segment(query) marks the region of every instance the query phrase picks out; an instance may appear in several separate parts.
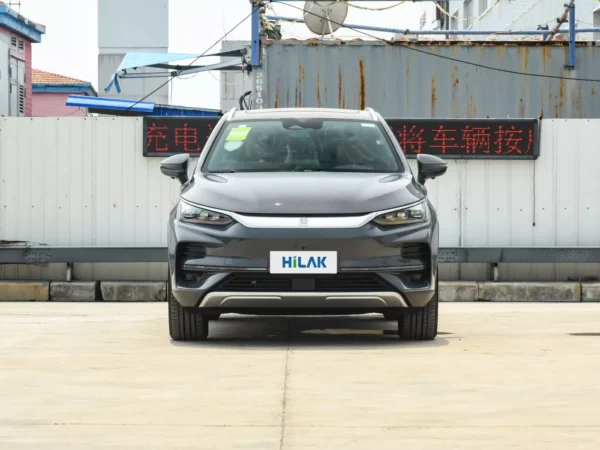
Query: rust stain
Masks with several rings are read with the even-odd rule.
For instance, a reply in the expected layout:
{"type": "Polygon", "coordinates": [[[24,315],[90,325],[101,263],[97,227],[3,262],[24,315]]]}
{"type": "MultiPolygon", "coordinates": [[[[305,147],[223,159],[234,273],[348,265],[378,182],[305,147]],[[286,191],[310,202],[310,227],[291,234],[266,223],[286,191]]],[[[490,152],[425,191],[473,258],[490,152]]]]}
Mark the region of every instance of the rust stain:
{"type": "Polygon", "coordinates": [[[522,67],[526,72],[528,69],[529,51],[529,47],[519,47],[518,49],[522,67]]]}
{"type": "Polygon", "coordinates": [[[561,78],[559,81],[559,95],[561,100],[564,98],[565,82],[564,78],[561,78]]]}
{"type": "Polygon", "coordinates": [[[435,76],[432,76],[431,83],[431,118],[435,117],[436,106],[437,100],[437,92],[435,80],[435,76]]]}
{"type": "Polygon", "coordinates": [[[296,107],[298,107],[302,106],[302,87],[304,83],[304,67],[302,63],[299,63],[298,66],[298,83],[297,90],[296,107]]]}
{"type": "MultiPolygon", "coordinates": [[[[564,102],[563,102],[565,94],[565,80],[566,79],[562,78],[559,81],[559,101],[558,108],[562,113],[564,102]]],[[[561,116],[557,115],[556,117],[557,119],[561,116]]]]}
{"type": "Polygon", "coordinates": [[[551,60],[551,47],[549,46],[545,46],[541,48],[543,65],[544,69],[546,69],[551,60]]]}
{"type": "Polygon", "coordinates": [[[279,106],[279,91],[277,88],[276,93],[274,105],[274,108],[278,108],[279,106]]]}
{"type": "Polygon", "coordinates": [[[575,104],[576,104],[576,108],[580,118],[584,118],[584,106],[582,94],[582,88],[581,83],[578,87],[578,89],[575,104]]]}
{"type": "Polygon", "coordinates": [[[341,108],[342,104],[342,84],[343,80],[341,66],[338,70],[338,108],[341,108]]]}
{"type": "Polygon", "coordinates": [[[359,62],[360,81],[359,96],[359,100],[360,110],[364,110],[366,107],[366,102],[365,81],[365,77],[364,60],[361,59],[359,62]]]}
{"type": "Polygon", "coordinates": [[[506,53],[506,47],[502,45],[500,45],[496,47],[499,60],[500,58],[504,58],[506,53]]]}
{"type": "Polygon", "coordinates": [[[553,117],[558,118],[559,116],[559,108],[557,103],[555,106],[555,116],[553,117]]]}
{"type": "Polygon", "coordinates": [[[458,84],[458,68],[453,65],[451,75],[451,80],[453,87],[451,90],[452,117],[456,118],[460,117],[460,103],[458,95],[459,93],[458,84]]]}
{"type": "Polygon", "coordinates": [[[477,112],[475,103],[473,101],[473,96],[470,96],[469,99],[468,109],[469,113],[469,117],[476,118],[477,116],[477,112]]]}
{"type": "Polygon", "coordinates": [[[525,104],[522,98],[520,99],[519,108],[520,118],[524,118],[525,116],[525,104]]]}
{"type": "Polygon", "coordinates": [[[595,95],[596,93],[596,91],[593,87],[591,90],[591,95],[595,95]]]}
{"type": "Polygon", "coordinates": [[[318,72],[317,75],[316,88],[317,102],[317,106],[319,107],[321,106],[320,89],[320,75],[318,72]]]}
{"type": "Polygon", "coordinates": [[[458,88],[459,84],[459,79],[457,75],[457,68],[458,67],[454,66],[452,71],[451,78],[453,88],[458,88]]]}
{"type": "Polygon", "coordinates": [[[405,92],[406,104],[407,106],[410,105],[410,92],[408,88],[409,84],[410,62],[406,64],[406,69],[405,74],[406,72],[405,81],[405,85],[406,87],[404,91],[405,92]]]}
{"type": "Polygon", "coordinates": [[[540,118],[542,118],[543,120],[544,115],[544,111],[542,106],[540,113],[540,118]]]}

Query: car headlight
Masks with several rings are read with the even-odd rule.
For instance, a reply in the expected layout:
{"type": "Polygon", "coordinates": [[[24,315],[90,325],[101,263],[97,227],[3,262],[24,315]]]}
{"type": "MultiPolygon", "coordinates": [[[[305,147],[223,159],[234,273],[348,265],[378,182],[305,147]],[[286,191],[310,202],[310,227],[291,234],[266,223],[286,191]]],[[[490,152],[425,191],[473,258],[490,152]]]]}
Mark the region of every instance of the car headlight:
{"type": "Polygon", "coordinates": [[[426,202],[422,202],[418,204],[410,207],[400,209],[383,214],[375,218],[374,222],[381,226],[401,225],[425,222],[429,219],[428,218],[426,202]]]}
{"type": "Polygon", "coordinates": [[[183,202],[180,202],[178,216],[180,221],[184,222],[207,225],[227,225],[233,222],[232,218],[222,213],[206,209],[193,206],[183,202]]]}

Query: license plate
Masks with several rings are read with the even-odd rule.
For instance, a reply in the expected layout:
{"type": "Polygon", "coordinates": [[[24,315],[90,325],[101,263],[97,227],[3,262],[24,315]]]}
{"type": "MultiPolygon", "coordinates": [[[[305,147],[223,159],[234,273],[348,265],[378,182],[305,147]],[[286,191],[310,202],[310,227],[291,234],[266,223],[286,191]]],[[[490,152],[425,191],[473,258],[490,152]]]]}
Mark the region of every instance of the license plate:
{"type": "Polygon", "coordinates": [[[338,271],[337,251],[323,251],[319,252],[303,251],[270,251],[270,273],[277,274],[336,274],[338,271]]]}

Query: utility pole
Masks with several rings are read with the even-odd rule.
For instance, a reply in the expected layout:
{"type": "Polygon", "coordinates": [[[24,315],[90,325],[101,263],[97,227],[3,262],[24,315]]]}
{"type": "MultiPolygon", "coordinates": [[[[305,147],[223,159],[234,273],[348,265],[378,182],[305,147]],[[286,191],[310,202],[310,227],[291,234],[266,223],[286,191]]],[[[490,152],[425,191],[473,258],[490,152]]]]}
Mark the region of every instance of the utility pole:
{"type": "Polygon", "coordinates": [[[567,5],[563,14],[560,18],[557,19],[557,25],[556,25],[548,36],[546,40],[552,40],[553,38],[556,34],[562,24],[565,23],[573,5],[575,0],[570,0],[569,4],[567,5]]]}

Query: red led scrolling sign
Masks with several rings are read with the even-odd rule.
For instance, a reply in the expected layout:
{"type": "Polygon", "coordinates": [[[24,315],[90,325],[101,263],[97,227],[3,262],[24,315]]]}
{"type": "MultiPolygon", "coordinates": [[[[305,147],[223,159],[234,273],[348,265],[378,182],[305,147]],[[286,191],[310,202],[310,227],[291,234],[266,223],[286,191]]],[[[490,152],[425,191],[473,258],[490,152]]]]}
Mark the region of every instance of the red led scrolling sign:
{"type": "MultiPolygon", "coordinates": [[[[436,155],[446,159],[536,159],[539,155],[539,119],[385,119],[400,144],[407,158],[414,158],[421,153],[436,155]]],[[[198,155],[203,149],[220,117],[144,117],[144,156],[167,156],[183,153],[198,155]]]]}
{"type": "Polygon", "coordinates": [[[539,155],[539,119],[385,119],[400,144],[406,156],[410,158],[422,153],[430,154],[449,159],[536,159],[539,155]]]}

